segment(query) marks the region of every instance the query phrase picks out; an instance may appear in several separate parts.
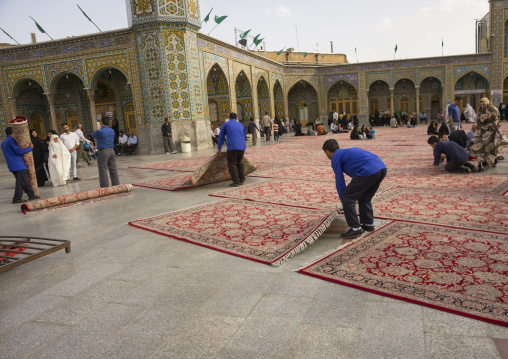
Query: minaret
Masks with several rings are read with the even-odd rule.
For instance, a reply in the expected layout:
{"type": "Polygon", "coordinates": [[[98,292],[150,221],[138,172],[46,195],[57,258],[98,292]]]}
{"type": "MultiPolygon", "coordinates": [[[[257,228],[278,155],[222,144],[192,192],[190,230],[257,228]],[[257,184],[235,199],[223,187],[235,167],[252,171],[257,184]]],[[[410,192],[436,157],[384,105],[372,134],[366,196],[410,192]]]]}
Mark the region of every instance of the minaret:
{"type": "Polygon", "coordinates": [[[129,25],[135,33],[143,99],[146,127],[138,129],[140,141],[146,141],[150,153],[162,152],[163,148],[160,128],[166,116],[172,120],[173,139],[177,148],[179,148],[179,141],[184,135],[191,138],[194,149],[208,148],[211,144],[208,132],[209,125],[206,102],[206,81],[203,77],[201,69],[202,63],[198,48],[198,34],[201,24],[199,5],[199,0],[126,0],[129,25]]]}

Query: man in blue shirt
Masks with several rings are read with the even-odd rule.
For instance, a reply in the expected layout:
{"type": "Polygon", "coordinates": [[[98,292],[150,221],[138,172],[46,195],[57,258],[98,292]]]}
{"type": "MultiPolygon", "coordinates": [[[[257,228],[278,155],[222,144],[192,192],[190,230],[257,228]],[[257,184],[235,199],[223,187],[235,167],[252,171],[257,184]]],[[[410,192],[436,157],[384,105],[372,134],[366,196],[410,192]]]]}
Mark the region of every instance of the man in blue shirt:
{"type": "Polygon", "coordinates": [[[1,144],[1,148],[7,163],[9,171],[12,172],[16,180],[14,198],[13,196],[12,204],[16,204],[26,202],[23,198],[22,200],[23,192],[26,192],[30,200],[41,198],[39,196],[35,196],[33,189],[29,182],[27,168],[22,156],[27,153],[31,152],[33,148],[33,144],[31,142],[29,147],[23,149],[19,147],[14,136],[12,127],[6,127],[6,134],[7,136],[1,144]]]}
{"type": "Polygon", "coordinates": [[[244,168],[242,161],[246,147],[245,137],[246,139],[246,132],[245,128],[241,123],[237,122],[237,113],[229,113],[229,121],[223,124],[221,128],[218,140],[218,149],[217,154],[220,154],[224,140],[226,137],[228,169],[233,181],[233,183],[229,185],[232,187],[237,187],[245,182],[244,168]]]}
{"type": "Polygon", "coordinates": [[[359,236],[365,231],[374,231],[374,225],[373,209],[371,201],[386,175],[387,171],[386,166],[378,156],[374,154],[359,148],[354,148],[340,149],[339,145],[335,139],[329,139],[324,143],[322,148],[326,155],[330,160],[335,175],[337,191],[343,205],[343,209],[346,221],[350,229],[346,232],[340,235],[344,238],[351,238],[359,236]],[[346,185],[343,173],[353,178],[347,186],[346,185]],[[360,220],[359,221],[356,211],[356,201],[359,205],[360,220]]]}
{"type": "Polygon", "coordinates": [[[137,136],[135,136],[134,132],[130,131],[129,136],[127,143],[127,147],[128,155],[132,155],[134,152],[137,146],[138,141],[137,136]]]}
{"type": "Polygon", "coordinates": [[[462,97],[460,96],[456,96],[454,102],[448,106],[448,112],[450,125],[451,129],[451,133],[456,130],[460,130],[460,118],[459,107],[462,101],[462,97]]]}
{"type": "Polygon", "coordinates": [[[111,179],[111,185],[114,186],[120,184],[116,166],[116,158],[114,148],[113,150],[115,134],[114,130],[109,127],[110,119],[106,117],[102,119],[103,126],[98,126],[98,129],[90,135],[97,140],[98,158],[97,162],[98,166],[100,186],[102,188],[109,186],[108,174],[108,168],[111,179]]]}
{"type": "Polygon", "coordinates": [[[440,141],[438,137],[432,136],[428,139],[428,143],[433,149],[434,160],[433,173],[436,176],[438,167],[442,154],[446,155],[446,161],[445,170],[449,172],[458,172],[465,173],[476,172],[477,170],[475,166],[467,161],[469,156],[465,149],[455,142],[451,141],[440,141]]]}

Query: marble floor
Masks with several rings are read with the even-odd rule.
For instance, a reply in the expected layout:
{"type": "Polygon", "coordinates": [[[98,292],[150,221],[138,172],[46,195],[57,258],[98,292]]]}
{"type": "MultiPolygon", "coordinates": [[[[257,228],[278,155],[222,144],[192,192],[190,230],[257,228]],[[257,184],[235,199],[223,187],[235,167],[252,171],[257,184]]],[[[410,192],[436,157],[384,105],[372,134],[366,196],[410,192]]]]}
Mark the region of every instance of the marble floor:
{"type": "MultiPolygon", "coordinates": [[[[145,231],[126,225],[130,221],[220,200],[207,194],[228,187],[229,181],[182,191],[172,192],[135,187],[131,196],[63,209],[23,215],[19,206],[11,204],[15,179],[0,162],[0,234],[5,235],[21,235],[68,239],[72,241],[72,253],[58,252],[0,274],[0,358],[137,358],[272,358],[449,358],[508,358],[508,328],[392,299],[302,275],[295,271],[314,258],[339,246],[341,241],[338,235],[345,224],[342,216],[335,220],[330,230],[312,245],[280,267],[265,265],[145,231]]],[[[128,169],[129,165],[214,153],[210,150],[172,155],[142,155],[117,158],[121,183],[130,183],[168,174],[163,171],[128,169]]],[[[69,183],[66,187],[43,187],[40,194],[45,198],[99,187],[97,165],[77,169],[82,181],[69,183]]],[[[492,171],[508,174],[508,160],[492,171]]],[[[262,179],[249,177],[248,184],[262,179]]]]}

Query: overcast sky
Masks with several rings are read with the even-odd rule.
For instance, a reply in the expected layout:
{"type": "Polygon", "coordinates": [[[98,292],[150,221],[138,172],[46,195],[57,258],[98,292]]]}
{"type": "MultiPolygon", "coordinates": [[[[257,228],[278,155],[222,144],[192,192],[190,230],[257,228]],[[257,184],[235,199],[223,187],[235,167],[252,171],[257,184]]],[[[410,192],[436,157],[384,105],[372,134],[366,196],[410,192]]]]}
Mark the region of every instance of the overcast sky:
{"type": "MultiPolygon", "coordinates": [[[[230,16],[210,34],[225,42],[234,43],[234,27],[244,30],[252,29],[251,34],[261,33],[265,39],[268,51],[277,51],[286,46],[302,52],[330,52],[330,41],[334,42],[334,52],[346,54],[349,62],[356,62],[355,46],[359,62],[393,60],[395,45],[399,46],[396,59],[441,56],[441,41],[444,40],[444,55],[470,54],[475,52],[475,19],[481,19],[489,10],[488,0],[428,0],[424,2],[401,0],[380,1],[376,0],[316,0],[312,1],[294,0],[259,0],[252,2],[225,0],[200,0],[202,19],[213,8],[211,21],[204,23],[201,32],[208,34],[215,25],[213,15],[230,16]],[[316,7],[309,9],[309,3],[316,7]]],[[[76,6],[77,2],[103,31],[128,27],[125,0],[90,0],[79,2],[65,0],[0,0],[0,26],[22,44],[30,43],[30,32],[36,32],[39,42],[48,39],[46,35],[39,32],[29,17],[30,14],[55,39],[98,32],[96,28],[84,17],[76,6]]],[[[5,34],[0,31],[0,42],[12,42],[5,34]]]]}

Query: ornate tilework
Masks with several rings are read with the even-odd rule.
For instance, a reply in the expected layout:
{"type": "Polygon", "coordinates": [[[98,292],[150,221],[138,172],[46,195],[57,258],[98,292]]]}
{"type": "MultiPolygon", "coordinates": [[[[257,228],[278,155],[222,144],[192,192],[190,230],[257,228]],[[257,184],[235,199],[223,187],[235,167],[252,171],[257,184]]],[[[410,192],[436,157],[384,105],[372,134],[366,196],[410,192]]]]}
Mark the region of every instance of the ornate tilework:
{"type": "Polygon", "coordinates": [[[228,66],[229,72],[228,76],[229,80],[229,88],[230,104],[231,102],[230,108],[231,106],[230,111],[233,112],[237,113],[237,107],[236,94],[234,81],[233,68],[233,64],[232,60],[228,60],[228,66]]]}
{"type": "Polygon", "coordinates": [[[47,84],[45,80],[43,71],[42,66],[34,66],[8,67],[5,69],[6,79],[7,84],[8,82],[9,96],[15,96],[15,87],[18,82],[23,79],[32,79],[38,82],[43,88],[47,93],[47,84]]]}
{"type": "Polygon", "coordinates": [[[357,91],[358,89],[358,75],[356,74],[341,74],[339,75],[325,76],[325,92],[328,92],[329,88],[339,80],[343,80],[349,83],[354,86],[357,91]]]}
{"type": "Polygon", "coordinates": [[[470,90],[478,90],[482,89],[489,90],[490,87],[489,82],[484,76],[473,71],[471,71],[458,79],[455,84],[455,92],[459,91],[470,90]]]}
{"type": "Polygon", "coordinates": [[[234,75],[234,79],[237,79],[241,71],[245,72],[244,73],[250,81],[252,81],[251,72],[251,67],[247,65],[241,63],[235,62],[233,62],[234,75]]]}
{"type": "Polygon", "coordinates": [[[236,90],[236,96],[238,99],[245,98],[250,98],[252,95],[252,88],[249,80],[244,72],[242,71],[238,76],[236,80],[235,88],[236,90]]]}
{"type": "Polygon", "coordinates": [[[207,90],[208,96],[227,95],[229,91],[228,83],[225,75],[223,71],[219,65],[215,64],[212,68],[208,74],[207,79],[207,90]]]}
{"type": "Polygon", "coordinates": [[[136,123],[139,125],[144,123],[143,116],[143,102],[141,92],[141,88],[140,84],[139,75],[138,59],[136,53],[134,49],[130,48],[128,51],[129,56],[129,60],[131,72],[130,85],[134,101],[134,105],[136,114],[136,123]]]}
{"type": "Polygon", "coordinates": [[[285,79],[285,88],[286,92],[289,92],[292,87],[297,83],[302,80],[305,81],[314,87],[314,90],[316,90],[316,93],[319,86],[319,80],[318,76],[287,76],[285,79]]]}
{"type": "Polygon", "coordinates": [[[366,83],[367,88],[371,88],[370,87],[374,82],[379,81],[383,81],[387,83],[390,88],[391,84],[391,76],[390,72],[379,72],[377,73],[367,73],[367,85],[366,83]]]}
{"type": "MultiPolygon", "coordinates": [[[[494,7],[491,11],[491,30],[496,36],[492,38],[491,48],[492,54],[492,77],[486,76],[492,80],[492,90],[503,90],[503,62],[503,41],[504,37],[503,34],[504,22],[503,9],[498,6],[502,5],[506,7],[506,1],[502,2],[496,1],[498,2],[494,2],[494,7]]],[[[501,95],[493,95],[491,100],[496,107],[501,101],[501,95]]]]}
{"type": "Polygon", "coordinates": [[[164,34],[164,42],[166,51],[167,67],[170,95],[171,110],[173,120],[191,119],[189,89],[186,59],[184,36],[183,30],[163,30],[164,34]]]}
{"type": "Polygon", "coordinates": [[[134,17],[142,17],[152,15],[154,12],[153,5],[151,0],[132,0],[132,9],[133,9],[132,13],[134,17]]]}
{"type": "Polygon", "coordinates": [[[203,52],[204,64],[204,70],[205,74],[208,74],[210,70],[215,63],[217,63],[225,73],[229,73],[229,70],[228,59],[214,54],[211,54],[207,52],[203,52]]]}
{"type": "Polygon", "coordinates": [[[197,0],[187,0],[187,6],[188,16],[192,19],[200,23],[201,22],[199,10],[199,1],[197,0]]]}
{"type": "Polygon", "coordinates": [[[145,92],[147,96],[146,101],[146,106],[145,110],[146,116],[145,118],[147,122],[153,122],[162,121],[166,116],[165,92],[163,82],[163,71],[161,65],[161,54],[159,46],[158,30],[153,31],[147,31],[140,33],[140,45],[144,74],[143,78],[145,92]]]}
{"type": "Polygon", "coordinates": [[[452,99],[453,81],[452,82],[453,71],[453,67],[451,66],[447,66],[446,69],[446,99],[444,100],[445,104],[446,105],[451,103],[452,99]]]}
{"type": "Polygon", "coordinates": [[[203,82],[200,70],[201,67],[200,62],[200,55],[197,44],[197,36],[194,32],[186,31],[186,37],[188,66],[189,86],[189,91],[191,99],[192,117],[194,120],[199,119],[205,119],[204,92],[202,90],[203,82]]]}
{"type": "Polygon", "coordinates": [[[158,0],[158,5],[159,15],[162,16],[185,16],[184,0],[158,0]]]}
{"type": "Polygon", "coordinates": [[[116,68],[122,72],[130,81],[131,76],[130,75],[128,58],[126,52],[122,51],[123,52],[108,53],[101,55],[96,55],[88,57],[85,60],[87,71],[87,76],[88,82],[91,86],[95,85],[97,75],[101,70],[105,68],[112,67],[116,68]]]}
{"type": "Polygon", "coordinates": [[[258,81],[257,86],[258,99],[269,99],[269,92],[267,83],[264,77],[262,76],[261,76],[258,81]]]}
{"type": "Polygon", "coordinates": [[[440,80],[442,84],[445,82],[445,78],[444,74],[445,70],[444,68],[430,68],[428,69],[417,69],[417,80],[416,85],[420,84],[427,78],[431,77],[436,78],[440,80]]]}
{"type": "Polygon", "coordinates": [[[365,75],[364,73],[360,73],[358,78],[359,84],[359,88],[358,90],[360,102],[360,113],[368,113],[367,104],[367,97],[365,83],[365,75]]]}
{"type": "Polygon", "coordinates": [[[59,74],[68,72],[77,75],[82,81],[86,88],[88,85],[88,81],[85,76],[85,72],[84,68],[83,59],[77,59],[73,60],[65,61],[53,63],[44,63],[44,70],[47,82],[52,92],[54,86],[53,81],[59,74]]]}
{"type": "Polygon", "coordinates": [[[392,88],[399,80],[403,79],[407,79],[411,80],[415,86],[417,82],[416,79],[416,71],[414,70],[408,70],[406,71],[394,71],[392,74],[392,88]]]}
{"type": "Polygon", "coordinates": [[[485,75],[488,78],[490,78],[490,65],[473,65],[471,66],[455,66],[454,76],[455,78],[456,79],[462,76],[466,73],[472,70],[473,70],[485,75]]]}

